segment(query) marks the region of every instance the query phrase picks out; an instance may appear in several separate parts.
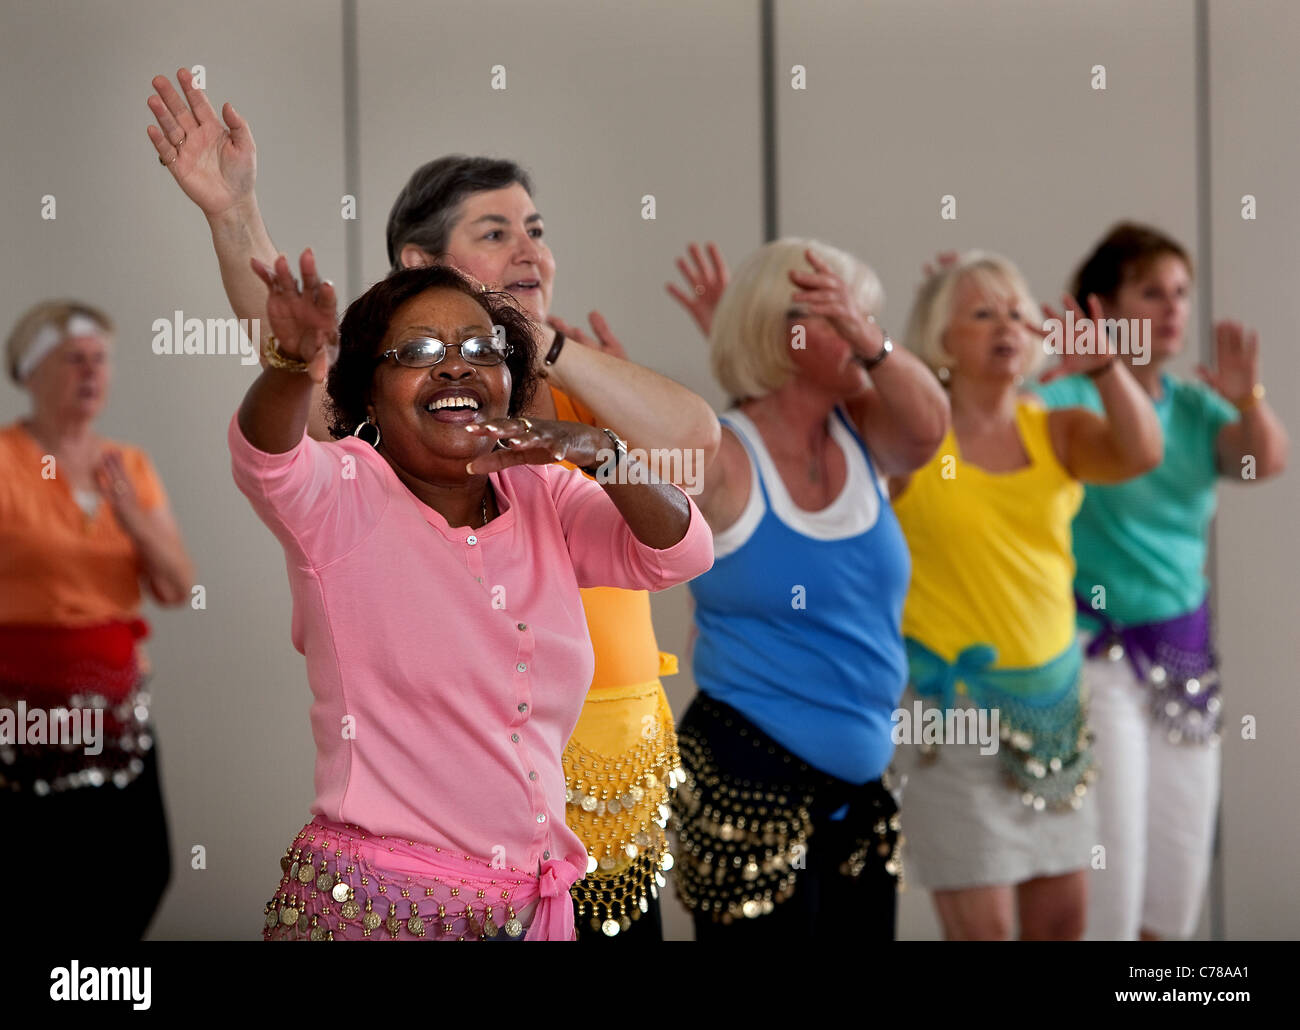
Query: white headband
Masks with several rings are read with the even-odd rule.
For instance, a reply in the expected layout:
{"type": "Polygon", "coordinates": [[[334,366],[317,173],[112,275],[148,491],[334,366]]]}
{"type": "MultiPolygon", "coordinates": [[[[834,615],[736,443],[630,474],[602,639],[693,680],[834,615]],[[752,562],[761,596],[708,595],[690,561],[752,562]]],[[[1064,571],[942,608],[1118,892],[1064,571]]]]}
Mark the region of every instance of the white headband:
{"type": "Polygon", "coordinates": [[[42,327],[38,332],[17,365],[16,375],[18,382],[24,382],[39,364],[66,339],[89,335],[97,335],[103,332],[102,327],[92,319],[82,314],[74,314],[69,318],[65,330],[61,331],[56,325],[48,324],[42,327]]]}

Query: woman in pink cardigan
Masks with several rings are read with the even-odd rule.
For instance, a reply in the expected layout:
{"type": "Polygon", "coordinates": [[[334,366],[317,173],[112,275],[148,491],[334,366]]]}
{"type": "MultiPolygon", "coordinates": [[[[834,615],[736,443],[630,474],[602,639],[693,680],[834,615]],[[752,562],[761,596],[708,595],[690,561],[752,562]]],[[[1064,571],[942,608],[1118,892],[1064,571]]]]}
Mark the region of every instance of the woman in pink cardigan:
{"type": "Polygon", "coordinates": [[[273,270],[252,262],[270,290],[264,365],[228,430],[235,481],[284,548],[293,597],[292,643],[306,657],[316,750],[314,815],[282,857],[283,879],[266,911],[266,939],[573,939],[573,910],[567,890],[586,871],[586,849],[567,825],[561,754],[580,713],[594,663],[578,588],[602,585],[657,591],[699,575],[712,565],[712,538],[694,503],[676,486],[650,482],[612,433],[576,423],[518,418],[535,386],[533,326],[504,294],[491,294],[448,266],[408,269],[391,275],[354,302],[336,330],[336,297],[307,250],[302,257],[300,287],[282,255],[273,270]],[[313,383],[327,376],[334,442],[321,444],[305,436],[313,383]],[[598,483],[551,463],[564,459],[598,476],[598,483]]]}

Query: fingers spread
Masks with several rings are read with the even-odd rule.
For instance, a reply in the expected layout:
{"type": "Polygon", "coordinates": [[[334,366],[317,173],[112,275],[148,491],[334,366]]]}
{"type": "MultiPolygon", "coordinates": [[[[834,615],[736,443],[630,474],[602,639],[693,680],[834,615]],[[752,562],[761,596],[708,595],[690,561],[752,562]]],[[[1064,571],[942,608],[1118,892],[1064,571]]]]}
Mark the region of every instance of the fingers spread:
{"type": "Polygon", "coordinates": [[[666,285],[667,292],[676,300],[685,307],[690,308],[695,302],[695,298],[686,294],[678,287],[671,282],[666,285]]]}
{"type": "Polygon", "coordinates": [[[718,247],[712,242],[708,242],[707,247],[708,251],[713,268],[715,278],[720,285],[726,282],[728,275],[727,267],[718,247]]]}
{"type": "Polygon", "coordinates": [[[172,85],[169,79],[161,76],[154,80],[155,88],[159,96],[172,116],[184,130],[198,125],[185,101],[172,85]]]}
{"type": "Polygon", "coordinates": [[[314,291],[319,282],[314,254],[311,249],[307,247],[300,257],[300,270],[302,278],[303,292],[314,291]]]}
{"type": "Polygon", "coordinates": [[[275,267],[276,275],[276,286],[287,293],[298,294],[298,286],[290,270],[287,258],[283,253],[277,256],[275,267]]]}
{"type": "Polygon", "coordinates": [[[197,123],[201,125],[207,123],[216,121],[216,113],[203,90],[196,88],[193,84],[193,75],[188,71],[178,72],[178,78],[197,123]]]}

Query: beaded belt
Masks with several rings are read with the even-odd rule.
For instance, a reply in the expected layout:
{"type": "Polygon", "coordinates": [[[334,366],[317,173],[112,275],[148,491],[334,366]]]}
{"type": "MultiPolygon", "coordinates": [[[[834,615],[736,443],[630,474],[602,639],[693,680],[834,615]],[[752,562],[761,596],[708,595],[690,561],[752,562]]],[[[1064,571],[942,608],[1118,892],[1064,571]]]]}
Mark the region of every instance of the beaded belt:
{"type": "Polygon", "coordinates": [[[1145,684],[1149,691],[1149,709],[1153,721],[1164,727],[1170,742],[1205,745],[1218,740],[1221,722],[1220,682],[1210,629],[1208,603],[1204,602],[1194,611],[1168,620],[1124,627],[1112,622],[1103,611],[1095,610],[1080,597],[1075,597],[1079,611],[1100,623],[1100,628],[1087,645],[1086,654],[1090,659],[1104,657],[1113,662],[1127,658],[1138,682],[1145,684]]]}
{"type": "Polygon", "coordinates": [[[566,779],[566,821],[588,848],[587,876],[572,887],[578,919],[590,914],[590,928],[611,937],[629,929],[655,899],[673,862],[664,829],[670,816],[669,793],[683,778],[671,710],[658,680],[623,688],[603,689],[590,693],[580,720],[562,758],[566,779]],[[600,753],[578,741],[636,741],[635,745],[613,755],[600,753]]]}
{"type": "Polygon", "coordinates": [[[839,864],[839,873],[856,880],[871,861],[902,885],[898,810],[885,778],[857,787],[803,763],[730,706],[699,694],[678,731],[685,776],[673,802],[674,826],[680,845],[675,884],[687,909],[709,914],[714,921],[728,924],[739,918],[756,918],[768,914],[795,893],[799,872],[806,868],[808,847],[818,821],[847,803],[845,826],[855,843],[839,864]],[[730,752],[721,762],[714,752],[730,752]]]}
{"type": "Polygon", "coordinates": [[[150,722],[150,695],[144,688],[147,678],[141,675],[135,688],[117,702],[88,690],[70,695],[48,690],[36,690],[0,683],[0,726],[17,728],[22,721],[22,739],[7,730],[0,738],[0,791],[29,792],[36,796],[110,784],[122,789],[132,783],[145,768],[144,757],[153,748],[153,731],[150,722]],[[88,712],[102,713],[98,754],[86,754],[85,743],[67,741],[67,724],[55,712],[77,713],[78,724],[88,712]],[[60,723],[61,741],[53,741],[56,723],[60,723]],[[39,740],[33,741],[35,725],[43,726],[39,740]]]}
{"type": "Polygon", "coordinates": [[[319,819],[303,827],[280,861],[283,874],[278,890],[264,909],[264,940],[324,940],[400,939],[454,940],[523,939],[528,911],[516,912],[513,904],[530,882],[526,874],[514,877],[495,869],[491,881],[482,876],[482,864],[433,846],[368,834],[356,827],[346,827],[319,819]]]}
{"type": "MultiPolygon", "coordinates": [[[[1053,660],[1037,667],[1000,669],[992,668],[998,654],[992,646],[979,644],[966,648],[950,663],[910,636],[905,639],[912,690],[919,696],[936,699],[944,711],[956,708],[956,694],[968,694],[981,709],[998,711],[1000,740],[997,753],[1007,784],[1020,793],[1023,803],[1037,811],[1081,808],[1089,786],[1096,779],[1092,751],[1093,736],[1087,721],[1087,701],[1081,679],[1081,652],[1074,641],[1053,660]]],[[[922,743],[921,759],[928,764],[938,759],[940,744],[922,743]]]]}

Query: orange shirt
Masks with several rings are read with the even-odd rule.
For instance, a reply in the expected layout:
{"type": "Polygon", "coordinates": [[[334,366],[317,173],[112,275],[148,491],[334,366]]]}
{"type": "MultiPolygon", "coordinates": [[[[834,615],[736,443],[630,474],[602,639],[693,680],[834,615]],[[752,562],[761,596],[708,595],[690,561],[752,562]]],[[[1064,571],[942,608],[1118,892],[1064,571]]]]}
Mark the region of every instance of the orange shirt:
{"type": "MultiPolygon", "coordinates": [[[[595,656],[595,670],[591,688],[596,689],[649,683],[661,675],[660,653],[652,622],[649,592],[607,587],[582,589],[581,594],[595,656]]],[[[602,425],[588,408],[551,386],[557,420],[578,422],[593,426],[602,425]]],[[[666,660],[662,674],[676,671],[675,660],[666,660]]],[[[562,462],[566,467],[575,468],[570,462],[562,462]]]]}
{"type": "MultiPolygon", "coordinates": [[[[35,624],[69,626],[87,626],[135,618],[140,605],[141,566],[132,541],[118,523],[107,500],[101,499],[92,519],[87,517],[39,444],[19,423],[0,429],[0,624],[35,624]]],[[[165,503],[165,493],[146,454],[137,448],[106,440],[106,444],[121,451],[125,468],[142,506],[151,510],[165,503]]]]}

